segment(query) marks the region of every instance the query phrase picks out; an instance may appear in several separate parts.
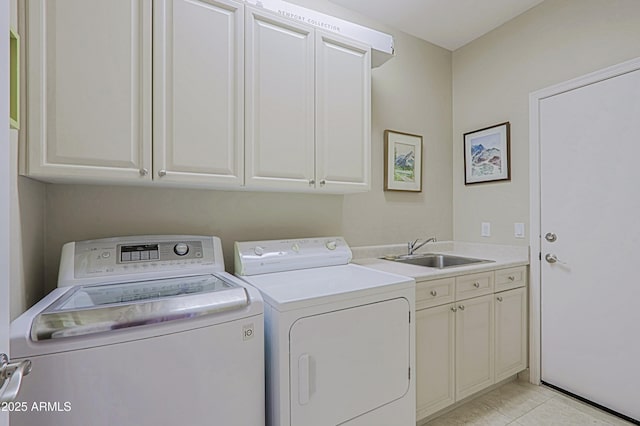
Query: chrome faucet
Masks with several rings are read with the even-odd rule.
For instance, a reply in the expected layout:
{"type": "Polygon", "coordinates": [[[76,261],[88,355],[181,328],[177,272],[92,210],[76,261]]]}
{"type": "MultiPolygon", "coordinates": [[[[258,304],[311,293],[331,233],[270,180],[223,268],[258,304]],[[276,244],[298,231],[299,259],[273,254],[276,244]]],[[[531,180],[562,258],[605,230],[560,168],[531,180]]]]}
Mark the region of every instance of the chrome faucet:
{"type": "Polygon", "coordinates": [[[419,239],[416,239],[415,241],[407,243],[408,249],[408,255],[413,255],[415,252],[426,244],[430,242],[437,242],[437,240],[435,236],[430,238],[429,238],[424,241],[418,245],[416,246],[417,242],[418,243],[419,239]]]}

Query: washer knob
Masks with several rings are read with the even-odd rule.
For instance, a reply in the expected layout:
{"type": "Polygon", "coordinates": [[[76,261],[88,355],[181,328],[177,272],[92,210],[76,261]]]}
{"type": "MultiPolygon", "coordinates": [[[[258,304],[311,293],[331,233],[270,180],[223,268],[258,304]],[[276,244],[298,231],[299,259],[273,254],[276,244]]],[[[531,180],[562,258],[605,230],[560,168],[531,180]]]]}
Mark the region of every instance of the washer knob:
{"type": "Polygon", "coordinates": [[[300,247],[298,243],[294,243],[291,248],[292,248],[293,251],[297,253],[300,251],[300,247]]]}
{"type": "Polygon", "coordinates": [[[179,256],[183,256],[187,254],[189,250],[189,249],[188,245],[185,243],[179,243],[174,246],[174,253],[179,256]]]}
{"type": "Polygon", "coordinates": [[[331,241],[327,241],[326,244],[325,243],[327,249],[331,250],[335,250],[337,247],[337,242],[334,240],[329,240],[331,241]]]}
{"type": "Polygon", "coordinates": [[[260,246],[256,246],[254,249],[254,253],[259,256],[262,256],[264,253],[264,248],[260,246]]]}

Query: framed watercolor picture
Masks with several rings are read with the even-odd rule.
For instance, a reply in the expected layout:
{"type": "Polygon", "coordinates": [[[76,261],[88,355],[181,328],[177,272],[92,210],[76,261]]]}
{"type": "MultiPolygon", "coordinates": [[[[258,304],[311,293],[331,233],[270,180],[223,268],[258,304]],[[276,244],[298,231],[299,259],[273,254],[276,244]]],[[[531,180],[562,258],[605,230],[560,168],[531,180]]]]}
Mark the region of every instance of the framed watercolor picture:
{"type": "Polygon", "coordinates": [[[384,168],[385,166],[384,179],[384,190],[389,191],[408,191],[421,192],[422,188],[422,137],[418,135],[414,135],[390,130],[385,130],[384,135],[385,141],[384,168]]]}
{"type": "Polygon", "coordinates": [[[505,122],[499,124],[464,134],[464,147],[465,185],[471,184],[506,180],[510,180],[510,122],[505,122]]]}

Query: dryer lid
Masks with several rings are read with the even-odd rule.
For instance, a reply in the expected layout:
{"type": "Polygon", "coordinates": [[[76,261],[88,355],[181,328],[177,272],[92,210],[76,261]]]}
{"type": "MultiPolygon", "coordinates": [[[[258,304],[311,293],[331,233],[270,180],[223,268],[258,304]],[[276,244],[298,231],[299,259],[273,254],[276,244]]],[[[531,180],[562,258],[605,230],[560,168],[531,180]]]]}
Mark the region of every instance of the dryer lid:
{"type": "Polygon", "coordinates": [[[298,270],[243,277],[243,279],[260,291],[265,301],[277,310],[281,312],[372,295],[415,288],[415,280],[412,278],[380,271],[353,264],[298,270]]]}
{"type": "Polygon", "coordinates": [[[215,274],[153,280],[116,284],[77,286],[57,300],[36,317],[32,324],[31,338],[35,341],[83,335],[143,325],[196,317],[243,307],[249,305],[249,298],[246,291],[242,286],[215,274]]]}

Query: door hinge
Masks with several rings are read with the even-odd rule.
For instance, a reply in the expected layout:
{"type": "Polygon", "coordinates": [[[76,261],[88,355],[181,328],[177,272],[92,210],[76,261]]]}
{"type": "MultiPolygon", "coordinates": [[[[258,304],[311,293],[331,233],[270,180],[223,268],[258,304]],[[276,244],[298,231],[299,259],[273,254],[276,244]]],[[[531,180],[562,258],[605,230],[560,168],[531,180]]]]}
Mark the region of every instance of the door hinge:
{"type": "Polygon", "coordinates": [[[409,311],[409,323],[411,323],[411,311],[409,311]]]}
{"type": "Polygon", "coordinates": [[[539,252],[539,260],[542,260],[541,252],[539,252]]]}
{"type": "Polygon", "coordinates": [[[411,379],[411,369],[409,366],[408,373],[408,378],[410,382],[411,379]]]}

